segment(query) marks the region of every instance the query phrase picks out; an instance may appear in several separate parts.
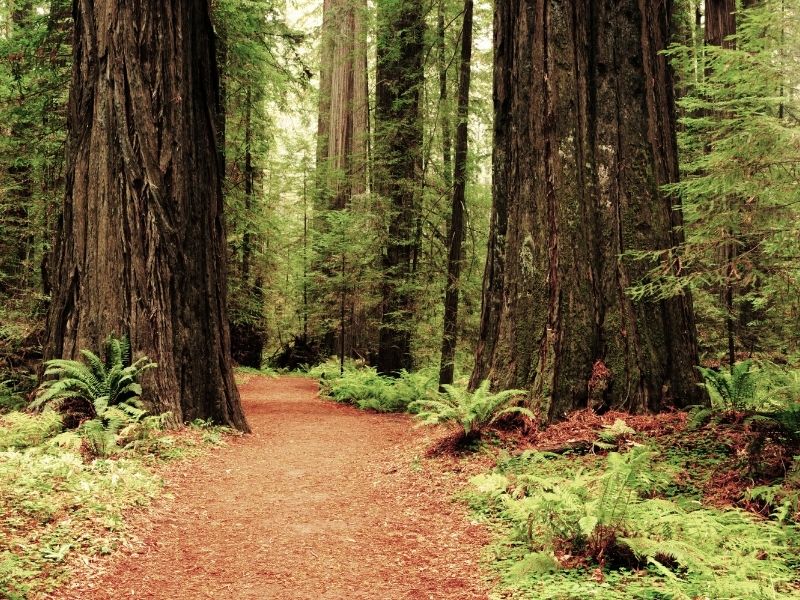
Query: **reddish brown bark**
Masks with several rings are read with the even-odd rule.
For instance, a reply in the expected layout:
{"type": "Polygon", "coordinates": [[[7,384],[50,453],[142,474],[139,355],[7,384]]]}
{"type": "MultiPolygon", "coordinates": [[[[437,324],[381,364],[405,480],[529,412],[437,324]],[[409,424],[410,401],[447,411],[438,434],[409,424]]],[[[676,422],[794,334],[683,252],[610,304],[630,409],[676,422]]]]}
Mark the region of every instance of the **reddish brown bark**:
{"type": "Polygon", "coordinates": [[[133,349],[159,363],[144,381],[147,396],[159,411],[171,411],[175,420],[212,419],[244,430],[248,429],[232,377],[226,306],[225,230],[222,211],[221,168],[215,129],[218,113],[218,83],[214,38],[207,0],[145,0],[134,4],[112,0],[74,0],[74,66],[69,108],[68,170],[65,196],[53,261],[53,295],[49,317],[47,357],[75,357],[81,348],[97,348],[108,333],[129,334],[133,349]]]}
{"type": "Polygon", "coordinates": [[[448,258],[447,287],[445,293],[442,345],[439,378],[439,386],[453,383],[458,329],[459,290],[464,232],[465,197],[467,174],[469,99],[471,72],[473,17],[473,0],[465,0],[462,34],[458,97],[458,119],[455,152],[455,167],[451,214],[448,235],[448,258]]]}
{"type": "Polygon", "coordinates": [[[387,200],[390,208],[388,235],[383,264],[382,317],[379,341],[378,370],[384,374],[412,368],[411,331],[413,320],[412,266],[422,155],[422,129],[419,114],[420,95],[424,77],[423,64],[424,12],[421,0],[380,0],[378,7],[375,178],[377,192],[387,200]]]}
{"type": "Polygon", "coordinates": [[[661,52],[667,45],[671,3],[664,0],[595,1],[509,0],[495,7],[495,112],[494,199],[478,352],[472,385],[488,377],[498,388],[528,388],[545,418],[554,419],[577,407],[601,405],[639,410],[658,410],[670,404],[690,404],[698,397],[694,367],[697,355],[691,300],[687,296],[660,302],[634,302],[625,292],[650,266],[622,256],[629,250],[660,250],[675,247],[679,241],[680,211],[672,209],[676,200],[660,193],[660,186],[678,179],[671,72],[661,52]],[[596,373],[608,373],[600,382],[596,373]]]}

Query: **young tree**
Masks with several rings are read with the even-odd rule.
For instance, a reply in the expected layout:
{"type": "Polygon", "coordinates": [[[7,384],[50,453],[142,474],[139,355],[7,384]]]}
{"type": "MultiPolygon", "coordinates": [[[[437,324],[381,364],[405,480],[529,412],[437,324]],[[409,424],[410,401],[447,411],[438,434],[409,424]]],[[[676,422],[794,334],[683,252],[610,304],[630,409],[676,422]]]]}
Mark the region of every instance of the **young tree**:
{"type": "MultiPolygon", "coordinates": [[[[495,108],[494,199],[488,261],[485,274],[481,332],[472,386],[489,377],[497,388],[528,387],[544,418],[556,419],[575,407],[604,405],[639,411],[695,403],[698,397],[694,367],[697,355],[691,298],[684,296],[653,302],[636,302],[626,293],[649,266],[626,256],[629,251],[671,249],[680,243],[681,213],[659,187],[678,179],[671,71],[662,52],[669,42],[670,0],[577,0],[568,4],[542,0],[510,0],[495,4],[495,108]]],[[[662,268],[676,268],[669,261],[662,268]]]]}
{"type": "Polygon", "coordinates": [[[422,154],[422,126],[419,115],[420,96],[424,78],[423,61],[425,24],[423,6],[421,0],[379,0],[378,5],[375,160],[375,190],[388,201],[388,237],[383,261],[382,312],[377,369],[384,374],[411,368],[411,316],[413,311],[412,270],[422,154]]]}
{"type": "Polygon", "coordinates": [[[137,3],[119,3],[113,0],[76,0],[74,10],[73,78],[68,110],[69,132],[66,193],[54,251],[52,302],[49,317],[46,357],[74,357],[82,347],[96,348],[109,332],[129,334],[133,348],[159,363],[145,384],[157,410],[170,410],[177,421],[207,418],[244,430],[248,428],[232,376],[226,304],[226,245],[221,186],[222,166],[216,139],[219,88],[214,37],[208,0],[147,0],[137,3]]]}

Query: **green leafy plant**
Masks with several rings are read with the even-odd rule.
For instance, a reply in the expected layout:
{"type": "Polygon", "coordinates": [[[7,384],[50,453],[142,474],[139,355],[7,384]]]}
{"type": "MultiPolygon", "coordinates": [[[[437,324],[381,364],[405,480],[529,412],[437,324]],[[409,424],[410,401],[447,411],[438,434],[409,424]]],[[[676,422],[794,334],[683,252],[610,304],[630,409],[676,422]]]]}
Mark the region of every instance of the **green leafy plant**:
{"type": "Polygon", "coordinates": [[[417,417],[423,425],[447,424],[459,427],[462,439],[479,439],[484,431],[500,417],[514,412],[534,419],[533,413],[526,408],[514,404],[528,393],[524,390],[507,390],[496,393],[490,392],[488,380],[481,383],[479,387],[473,392],[451,385],[444,386],[444,393],[419,400],[411,404],[409,408],[419,413],[417,417]]]}
{"type": "Polygon", "coordinates": [[[18,412],[13,412],[6,415],[0,416],[0,451],[10,448],[21,449],[36,446],[59,433],[63,427],[60,415],[54,411],[49,410],[38,414],[30,414],[18,412]]]}
{"type": "Polygon", "coordinates": [[[17,391],[12,381],[9,380],[0,382],[0,413],[21,410],[27,404],[24,396],[17,391]]]}
{"type": "Polygon", "coordinates": [[[117,338],[111,335],[106,342],[104,360],[88,349],[80,351],[86,362],[59,359],[48,361],[46,365],[45,376],[55,378],[44,381],[31,408],[49,407],[65,413],[65,420],[68,427],[77,427],[78,432],[86,441],[91,452],[98,456],[108,456],[119,450],[118,439],[123,430],[131,431],[131,426],[140,423],[147,413],[140,399],[142,389],[139,380],[143,372],[157,365],[144,356],[132,363],[130,343],[127,338],[117,338]]]}
{"type": "Polygon", "coordinates": [[[712,401],[712,406],[717,409],[728,410],[745,410],[753,407],[756,399],[756,377],[752,361],[746,360],[735,364],[729,371],[723,369],[717,370],[709,368],[697,367],[704,380],[703,384],[710,394],[712,401]]]}
{"type": "Polygon", "coordinates": [[[632,591],[663,590],[665,598],[778,598],[795,591],[793,565],[797,537],[795,529],[753,518],[742,511],[704,508],[696,501],[674,501],[655,496],[667,482],[653,462],[658,454],[641,446],[626,454],[611,453],[603,465],[586,464],[590,471],[577,470],[569,458],[538,453],[524,461],[510,461],[500,468],[515,467],[520,471],[484,474],[471,479],[478,501],[471,499],[474,507],[500,520],[510,537],[497,546],[506,584],[533,592],[524,597],[549,598],[595,597],[612,598],[654,598],[663,596],[641,595],[632,591]],[[596,565],[599,577],[586,577],[596,565]],[[568,588],[570,593],[556,594],[552,590],[568,588]]]}
{"type": "Polygon", "coordinates": [[[104,457],[110,456],[119,450],[118,440],[123,430],[129,430],[134,426],[140,423],[147,415],[147,411],[132,404],[132,399],[112,406],[95,403],[96,417],[82,423],[78,429],[79,434],[86,440],[92,453],[97,456],[104,457]]]}
{"type": "Polygon", "coordinates": [[[126,404],[130,407],[137,407],[143,389],[138,381],[144,371],[156,367],[155,363],[144,357],[132,362],[130,343],[126,337],[118,338],[111,335],[105,343],[105,359],[101,360],[96,354],[86,349],[80,351],[86,362],[61,359],[46,361],[45,377],[52,377],[41,384],[31,408],[50,406],[56,409],[64,409],[68,402],[71,409],[81,411],[91,417],[99,417],[110,407],[126,404]]]}
{"type": "Polygon", "coordinates": [[[362,409],[380,412],[404,412],[411,410],[410,405],[424,398],[436,389],[436,375],[430,370],[411,372],[403,370],[395,377],[387,377],[378,374],[375,368],[357,365],[354,361],[346,361],[344,373],[340,375],[338,362],[329,361],[310,370],[309,375],[318,378],[322,393],[339,402],[351,403],[362,409]]]}

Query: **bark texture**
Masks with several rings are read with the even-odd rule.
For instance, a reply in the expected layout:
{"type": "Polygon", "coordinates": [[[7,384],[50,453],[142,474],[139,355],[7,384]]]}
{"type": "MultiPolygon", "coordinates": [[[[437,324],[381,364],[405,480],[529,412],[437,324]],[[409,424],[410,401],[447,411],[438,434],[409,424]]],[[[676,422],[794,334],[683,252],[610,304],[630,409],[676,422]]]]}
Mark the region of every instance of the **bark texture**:
{"type": "Polygon", "coordinates": [[[367,68],[367,43],[366,32],[367,0],[324,0],[321,82],[318,127],[318,167],[322,172],[321,183],[328,208],[343,209],[353,195],[364,193],[367,188],[367,164],[369,129],[369,114],[367,68]]]}
{"type": "Polygon", "coordinates": [[[143,381],[147,396],[159,411],[171,411],[175,420],[211,419],[247,431],[231,369],[229,328],[226,311],[225,232],[222,210],[221,161],[216,140],[219,86],[208,0],[143,0],[137,3],[112,0],[74,0],[74,65],[69,107],[68,168],[65,199],[54,252],[53,271],[54,287],[49,318],[47,357],[75,357],[81,348],[97,348],[108,333],[129,334],[134,352],[147,355],[159,364],[143,381]]]}
{"type": "MultiPolygon", "coordinates": [[[[367,56],[367,32],[368,10],[366,0],[325,0],[323,7],[323,29],[318,130],[317,177],[319,207],[325,210],[359,210],[350,202],[353,197],[366,192],[368,187],[369,125],[369,110],[367,56]]],[[[325,354],[339,353],[343,349],[347,356],[365,356],[375,349],[377,337],[369,326],[371,320],[370,307],[361,300],[361,296],[368,296],[369,290],[352,289],[347,295],[345,311],[350,317],[346,326],[326,331],[322,341],[325,354]]],[[[341,298],[331,298],[322,302],[323,322],[332,323],[341,321],[341,298]]],[[[326,277],[336,277],[335,273],[327,272],[326,277]]]]}
{"type": "Polygon", "coordinates": [[[667,47],[671,7],[670,0],[511,0],[495,3],[495,115],[494,198],[483,301],[481,332],[472,386],[489,377],[495,388],[527,388],[546,419],[557,419],[573,408],[606,406],[641,411],[693,403],[698,396],[694,367],[697,355],[691,298],[683,297],[655,303],[634,303],[624,292],[649,266],[620,257],[626,251],[674,248],[679,240],[680,211],[672,209],[676,199],[663,196],[658,187],[678,178],[671,71],[660,51],[667,47]]]}
{"type": "Polygon", "coordinates": [[[378,12],[375,171],[376,191],[388,201],[390,213],[387,242],[383,264],[382,314],[377,369],[384,374],[412,368],[411,333],[413,308],[412,271],[416,218],[422,157],[422,128],[419,115],[420,97],[424,78],[423,65],[424,9],[420,0],[379,0],[378,12]]]}
{"type": "Polygon", "coordinates": [[[473,0],[465,0],[462,34],[458,96],[458,118],[455,153],[455,171],[451,215],[448,233],[448,261],[447,286],[445,294],[442,345],[439,378],[439,387],[453,383],[458,332],[459,291],[464,233],[465,197],[467,174],[469,99],[471,71],[473,17],[473,0]]]}

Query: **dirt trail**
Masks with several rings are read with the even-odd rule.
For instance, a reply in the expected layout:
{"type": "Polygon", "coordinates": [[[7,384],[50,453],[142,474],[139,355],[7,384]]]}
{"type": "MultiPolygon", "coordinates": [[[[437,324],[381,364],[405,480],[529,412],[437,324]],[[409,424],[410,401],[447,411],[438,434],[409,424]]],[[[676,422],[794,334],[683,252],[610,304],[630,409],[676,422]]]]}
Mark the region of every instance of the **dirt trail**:
{"type": "Polygon", "coordinates": [[[176,497],[156,517],[139,553],[118,558],[98,578],[64,591],[60,599],[215,599],[219,600],[288,599],[482,599],[488,596],[477,565],[486,533],[469,522],[464,509],[449,499],[455,484],[453,475],[427,461],[416,461],[423,433],[410,427],[408,417],[375,415],[317,399],[316,383],[307,379],[256,377],[241,388],[245,409],[254,434],[237,440],[169,481],[168,491],[176,497]]]}

